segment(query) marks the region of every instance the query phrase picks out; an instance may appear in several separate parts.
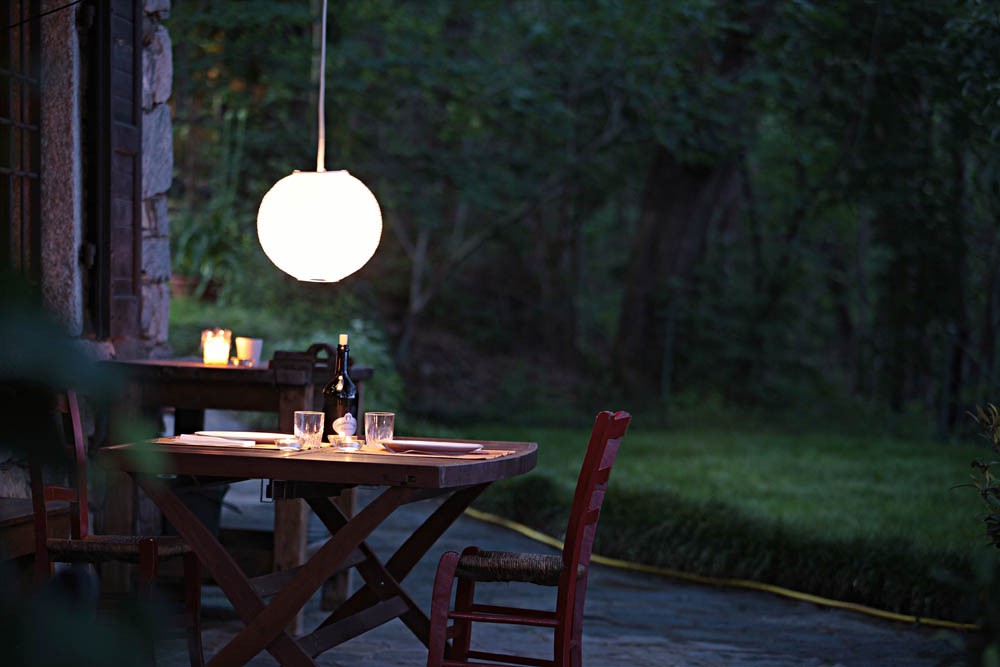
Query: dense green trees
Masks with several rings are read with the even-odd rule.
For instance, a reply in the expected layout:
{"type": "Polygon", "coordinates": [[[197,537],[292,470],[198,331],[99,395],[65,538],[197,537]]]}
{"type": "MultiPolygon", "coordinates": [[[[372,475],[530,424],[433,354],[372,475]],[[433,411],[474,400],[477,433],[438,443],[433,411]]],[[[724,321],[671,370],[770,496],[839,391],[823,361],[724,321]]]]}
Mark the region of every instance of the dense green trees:
{"type": "MultiPolygon", "coordinates": [[[[348,168],[370,185],[383,206],[386,228],[380,252],[363,271],[324,294],[360,296],[396,340],[398,362],[413,384],[450,375],[481,378],[476,395],[497,399],[502,376],[554,379],[560,392],[613,401],[553,369],[612,370],[632,400],[664,403],[680,391],[766,406],[853,395],[898,411],[917,404],[947,433],[967,404],[996,393],[1000,276],[998,141],[1000,137],[1000,16],[991,2],[855,0],[840,3],[617,0],[542,2],[372,1],[331,3],[327,85],[328,168],[348,168]]],[[[252,241],[256,206],[268,186],[291,169],[312,167],[316,3],[175,1],[170,27],[174,42],[178,185],[173,194],[178,240],[239,233],[240,242],[198,256],[198,264],[226,278],[231,299],[241,299],[240,278],[250,266],[258,299],[262,277],[273,274],[252,241]]],[[[274,288],[286,297],[297,289],[273,275],[274,288]]],[[[178,265],[194,255],[178,243],[178,265]]]]}

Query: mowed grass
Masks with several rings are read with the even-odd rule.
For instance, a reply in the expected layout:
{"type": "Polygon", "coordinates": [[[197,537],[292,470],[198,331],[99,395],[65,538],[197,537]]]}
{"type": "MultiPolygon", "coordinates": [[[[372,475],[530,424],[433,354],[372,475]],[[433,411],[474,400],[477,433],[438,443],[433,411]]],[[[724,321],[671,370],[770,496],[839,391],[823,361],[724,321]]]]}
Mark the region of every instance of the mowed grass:
{"type": "MultiPolygon", "coordinates": [[[[718,577],[747,578],[909,614],[968,620],[960,592],[942,580],[942,571],[967,577],[973,559],[988,550],[982,522],[982,506],[974,488],[958,486],[970,482],[970,460],[986,454],[985,448],[878,437],[816,433],[795,434],[759,429],[740,431],[720,428],[648,429],[636,418],[621,450],[613,475],[597,544],[598,552],[634,561],[718,577]]],[[[569,429],[481,425],[462,428],[462,437],[538,441],[540,462],[532,474],[494,486],[479,505],[559,536],[589,433],[589,428],[569,429]]]]}

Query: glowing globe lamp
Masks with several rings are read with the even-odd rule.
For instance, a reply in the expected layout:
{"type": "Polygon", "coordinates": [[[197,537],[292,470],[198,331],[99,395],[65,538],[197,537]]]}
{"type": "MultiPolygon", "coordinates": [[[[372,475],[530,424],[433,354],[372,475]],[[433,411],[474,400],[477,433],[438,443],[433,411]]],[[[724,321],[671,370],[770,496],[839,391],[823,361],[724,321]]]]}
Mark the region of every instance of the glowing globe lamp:
{"type": "Polygon", "coordinates": [[[266,193],[259,207],[257,226],[259,241],[266,255],[280,269],[301,281],[336,282],[360,269],[373,255],[380,241],[382,229],[381,210],[372,192],[360,181],[345,170],[337,171],[295,172],[279,181],[266,193]]]}

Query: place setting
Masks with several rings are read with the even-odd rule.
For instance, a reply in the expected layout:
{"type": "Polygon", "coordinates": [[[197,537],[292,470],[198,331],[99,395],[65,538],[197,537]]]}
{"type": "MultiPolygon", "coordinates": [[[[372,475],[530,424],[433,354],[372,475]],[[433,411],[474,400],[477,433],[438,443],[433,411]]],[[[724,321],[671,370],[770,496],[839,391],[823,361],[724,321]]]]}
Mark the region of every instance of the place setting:
{"type": "MultiPolygon", "coordinates": [[[[365,412],[363,438],[339,430],[327,436],[330,451],[348,454],[383,456],[399,455],[442,458],[485,459],[495,458],[512,453],[508,450],[487,450],[480,443],[410,437],[400,438],[395,436],[396,414],[391,412],[365,412]]],[[[323,413],[312,413],[318,415],[312,424],[310,434],[305,446],[312,448],[326,448],[327,443],[322,443],[319,430],[323,422],[323,413]]],[[[335,419],[333,428],[338,429],[339,425],[335,419]]],[[[298,412],[295,424],[299,424],[298,412]]],[[[349,412],[343,419],[350,418],[349,412]]]]}
{"type": "Polygon", "coordinates": [[[155,444],[222,451],[236,449],[246,453],[280,452],[284,454],[294,453],[300,451],[298,447],[290,448],[282,444],[294,439],[294,435],[276,432],[254,431],[225,431],[203,430],[187,434],[180,434],[173,436],[163,437],[152,440],[155,444]]]}
{"type": "Polygon", "coordinates": [[[417,437],[395,438],[395,412],[365,412],[364,417],[364,437],[335,433],[327,435],[327,442],[322,441],[326,413],[319,411],[294,411],[293,420],[294,434],[263,431],[202,430],[153,440],[158,444],[177,445],[191,445],[200,447],[279,451],[288,453],[326,451],[336,453],[361,455],[423,457],[482,460],[496,458],[511,454],[513,450],[487,449],[480,443],[417,437]]]}

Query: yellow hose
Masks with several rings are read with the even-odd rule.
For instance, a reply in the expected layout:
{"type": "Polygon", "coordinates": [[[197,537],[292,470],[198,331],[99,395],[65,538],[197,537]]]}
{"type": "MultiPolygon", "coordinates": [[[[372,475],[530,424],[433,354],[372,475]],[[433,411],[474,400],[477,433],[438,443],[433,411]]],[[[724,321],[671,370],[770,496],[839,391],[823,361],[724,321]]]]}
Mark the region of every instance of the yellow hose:
{"type": "MultiPolygon", "coordinates": [[[[946,620],[913,616],[883,610],[860,604],[835,600],[784,588],[774,585],[741,579],[717,578],[683,572],[676,570],[631,562],[593,554],[591,560],[596,563],[626,570],[662,575],[701,584],[740,588],[767,592],[788,598],[834,608],[846,609],[871,616],[894,621],[966,631],[977,630],[977,625],[946,620]]],[[[563,549],[563,543],[559,540],[519,523],[468,507],[465,512],[471,518],[500,526],[557,549],[563,549]]]]}

